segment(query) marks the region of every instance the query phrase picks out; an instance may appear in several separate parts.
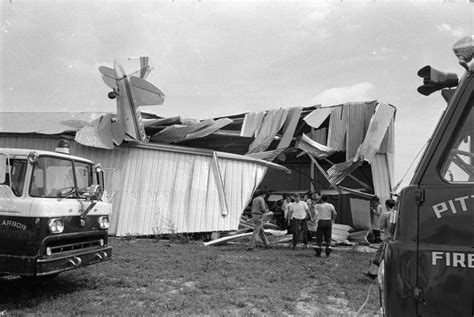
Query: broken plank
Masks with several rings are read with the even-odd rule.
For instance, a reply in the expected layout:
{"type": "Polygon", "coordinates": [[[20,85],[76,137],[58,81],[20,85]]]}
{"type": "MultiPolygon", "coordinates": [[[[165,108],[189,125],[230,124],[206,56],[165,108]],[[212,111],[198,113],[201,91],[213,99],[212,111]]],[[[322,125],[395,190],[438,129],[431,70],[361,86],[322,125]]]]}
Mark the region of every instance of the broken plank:
{"type": "Polygon", "coordinates": [[[245,233],[233,235],[228,236],[214,240],[208,242],[204,242],[204,245],[207,246],[211,245],[218,244],[230,241],[237,240],[251,236],[254,233],[252,232],[249,232],[245,233]]]}

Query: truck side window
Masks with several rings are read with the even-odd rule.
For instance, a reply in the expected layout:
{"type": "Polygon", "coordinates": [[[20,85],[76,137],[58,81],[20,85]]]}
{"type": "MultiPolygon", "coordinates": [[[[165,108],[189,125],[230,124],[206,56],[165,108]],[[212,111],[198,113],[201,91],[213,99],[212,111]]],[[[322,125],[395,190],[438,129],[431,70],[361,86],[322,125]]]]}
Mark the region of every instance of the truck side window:
{"type": "Polygon", "coordinates": [[[472,104],[470,111],[464,123],[461,130],[452,147],[442,169],[442,176],[447,182],[454,183],[465,182],[474,183],[474,144],[473,140],[474,134],[474,114],[472,104]]]}
{"type": "Polygon", "coordinates": [[[26,172],[27,166],[27,160],[23,159],[11,159],[10,161],[11,169],[10,173],[11,181],[11,186],[12,190],[16,197],[17,196],[22,196],[25,183],[26,172]]]}
{"type": "Polygon", "coordinates": [[[75,162],[75,166],[77,181],[77,185],[79,189],[86,188],[91,185],[92,185],[92,173],[91,166],[88,164],[77,162],[75,162]]]}

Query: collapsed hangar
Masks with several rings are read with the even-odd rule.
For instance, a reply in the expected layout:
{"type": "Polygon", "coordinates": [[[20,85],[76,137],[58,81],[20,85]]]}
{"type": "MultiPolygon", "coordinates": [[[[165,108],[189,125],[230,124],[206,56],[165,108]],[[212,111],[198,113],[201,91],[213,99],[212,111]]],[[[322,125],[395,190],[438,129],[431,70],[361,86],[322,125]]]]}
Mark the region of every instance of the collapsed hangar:
{"type": "MultiPolygon", "coordinates": [[[[383,200],[390,197],[391,183],[393,179],[393,158],[395,107],[373,101],[351,103],[327,107],[298,107],[246,113],[207,120],[190,120],[179,117],[165,118],[150,114],[142,114],[142,122],[149,142],[125,140],[119,145],[112,143],[114,130],[106,126],[113,122],[114,114],[87,113],[2,113],[2,123],[0,131],[0,146],[52,150],[60,137],[69,139],[75,154],[96,161],[101,161],[108,174],[107,190],[115,197],[110,233],[118,235],[154,235],[153,219],[158,216],[163,222],[172,221],[174,232],[196,232],[236,230],[243,211],[258,187],[279,192],[297,192],[316,190],[329,194],[339,211],[337,222],[363,228],[367,226],[369,214],[368,201],[375,194],[383,200]],[[144,175],[157,169],[155,161],[164,159],[167,163],[161,168],[175,172],[137,179],[137,175],[144,175]],[[196,175],[202,169],[209,170],[205,183],[200,183],[186,174],[196,175]],[[197,196],[205,196],[205,208],[192,210],[198,200],[197,196]],[[172,179],[179,178],[181,182],[169,182],[157,176],[172,179]],[[292,174],[281,173],[286,167],[292,174]],[[164,152],[171,153],[165,159],[164,152]]],[[[162,228],[163,233],[172,229],[162,228]]]]}

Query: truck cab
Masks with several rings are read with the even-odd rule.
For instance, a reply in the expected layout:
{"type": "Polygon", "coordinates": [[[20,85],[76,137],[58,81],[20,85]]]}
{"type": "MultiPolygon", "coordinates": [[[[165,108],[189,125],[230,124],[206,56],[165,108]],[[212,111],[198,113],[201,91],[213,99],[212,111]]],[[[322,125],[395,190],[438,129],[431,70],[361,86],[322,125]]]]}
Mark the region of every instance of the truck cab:
{"type": "Polygon", "coordinates": [[[417,89],[425,95],[441,89],[445,89],[442,93],[448,104],[439,122],[418,165],[410,185],[401,191],[398,201],[398,216],[394,240],[389,242],[385,253],[383,282],[384,296],[384,310],[387,316],[473,316],[474,254],[474,116],[474,69],[472,59],[474,52],[474,37],[469,36],[457,42],[453,49],[465,71],[463,76],[458,82],[456,74],[445,74],[428,66],[419,71],[419,75],[424,78],[424,85],[417,89]]]}
{"type": "Polygon", "coordinates": [[[54,276],[61,272],[110,260],[113,250],[108,244],[108,230],[111,205],[103,193],[104,174],[99,164],[95,164],[89,160],[68,154],[67,143],[63,142],[54,152],[25,149],[0,148],[0,275],[17,275],[31,277],[54,276]]]}

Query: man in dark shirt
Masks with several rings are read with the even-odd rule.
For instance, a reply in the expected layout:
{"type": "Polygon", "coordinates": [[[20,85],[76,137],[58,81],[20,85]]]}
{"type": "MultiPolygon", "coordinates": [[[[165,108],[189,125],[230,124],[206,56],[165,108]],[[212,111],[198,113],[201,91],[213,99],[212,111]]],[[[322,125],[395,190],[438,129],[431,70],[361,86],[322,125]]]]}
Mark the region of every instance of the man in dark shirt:
{"type": "Polygon", "coordinates": [[[254,222],[254,229],[253,233],[249,242],[248,249],[246,250],[251,251],[255,247],[257,235],[261,237],[260,238],[264,244],[266,248],[270,248],[270,244],[265,234],[263,228],[263,215],[268,212],[268,208],[266,204],[264,199],[265,193],[263,192],[258,192],[252,202],[251,214],[254,222]]]}

